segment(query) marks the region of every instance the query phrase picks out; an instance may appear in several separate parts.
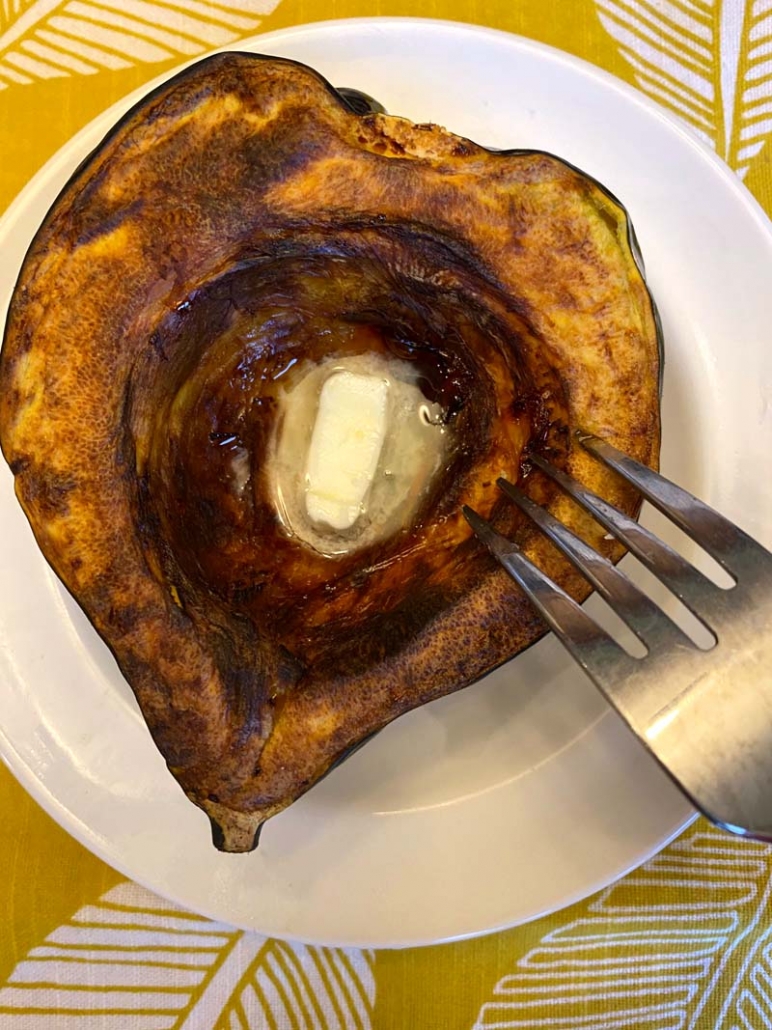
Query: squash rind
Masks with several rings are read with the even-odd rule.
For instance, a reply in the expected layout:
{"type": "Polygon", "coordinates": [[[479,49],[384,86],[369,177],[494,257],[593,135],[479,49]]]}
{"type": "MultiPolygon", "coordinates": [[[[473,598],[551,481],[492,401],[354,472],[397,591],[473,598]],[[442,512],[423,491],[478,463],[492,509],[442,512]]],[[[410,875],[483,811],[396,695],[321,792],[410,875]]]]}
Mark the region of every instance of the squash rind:
{"type": "MultiPolygon", "coordinates": [[[[570,441],[571,429],[591,430],[654,468],[659,448],[660,329],[642,274],[629,218],[620,203],[594,180],[549,154],[520,151],[494,153],[435,126],[418,126],[388,115],[355,116],[317,73],[293,62],[233,52],[207,58],[159,87],[124,117],[66,185],[37,233],[20,274],[8,316],[0,365],[0,446],[15,475],[15,489],[43,553],[112,651],[135,693],[153,737],[185,792],[217,824],[217,846],[237,852],[251,848],[259,826],[314,784],[347,750],[405,711],[472,682],[540,637],[545,628],[502,571],[477,547],[460,515],[461,502],[508,519],[495,504],[495,475],[523,478],[520,452],[506,455],[495,431],[452,489],[452,509],[438,526],[418,527],[422,560],[400,557],[401,574],[371,574],[391,608],[379,618],[351,624],[355,574],[317,618],[329,611],[349,666],[322,645],[323,627],[312,640],[296,629],[288,640],[225,603],[217,589],[196,579],[159,515],[166,468],[151,474],[160,432],[151,408],[176,343],[168,319],[182,323],[195,298],[255,261],[315,248],[326,257],[364,252],[441,305],[468,296],[469,305],[497,305],[495,318],[531,355],[540,347],[565,392],[566,420],[546,440],[566,470],[628,512],[637,511],[637,496],[570,441]],[[356,660],[358,632],[367,658],[356,660]]],[[[534,473],[524,477],[528,490],[613,559],[620,554],[597,527],[534,473]]],[[[576,597],[586,597],[589,587],[536,532],[518,529],[524,551],[576,597]]]]}

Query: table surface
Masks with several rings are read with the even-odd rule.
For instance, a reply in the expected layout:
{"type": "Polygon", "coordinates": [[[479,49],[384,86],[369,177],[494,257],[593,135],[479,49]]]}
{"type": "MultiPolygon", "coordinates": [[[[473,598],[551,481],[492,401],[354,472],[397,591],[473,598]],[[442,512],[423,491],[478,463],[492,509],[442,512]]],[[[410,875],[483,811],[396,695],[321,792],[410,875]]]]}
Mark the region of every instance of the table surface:
{"type": "MultiPolygon", "coordinates": [[[[540,921],[476,940],[396,953],[302,947],[238,931],[185,914],[104,865],[58,828],[0,765],[0,810],[4,832],[0,844],[0,1027],[23,1030],[146,1030],[241,1027],[406,1030],[481,1028],[723,1028],[772,1026],[772,847],[730,838],[700,821],[655,859],[600,894],[540,921]]],[[[521,34],[590,60],[642,90],[700,130],[770,213],[772,205],[772,78],[772,3],[768,0],[518,0],[433,0],[418,8],[404,1],[218,0],[218,8],[193,0],[176,0],[161,11],[140,0],[97,6],[74,0],[0,0],[0,212],[41,165],[79,129],[112,103],[189,56],[175,48],[173,31],[198,32],[202,51],[249,35],[325,18],[383,15],[417,15],[478,23],[521,34]],[[72,15],[91,21],[91,36],[80,39],[80,57],[51,48],[57,32],[72,31],[72,15]],[[130,27],[126,17],[139,17],[155,31],[122,43],[106,34],[130,27]]]]}

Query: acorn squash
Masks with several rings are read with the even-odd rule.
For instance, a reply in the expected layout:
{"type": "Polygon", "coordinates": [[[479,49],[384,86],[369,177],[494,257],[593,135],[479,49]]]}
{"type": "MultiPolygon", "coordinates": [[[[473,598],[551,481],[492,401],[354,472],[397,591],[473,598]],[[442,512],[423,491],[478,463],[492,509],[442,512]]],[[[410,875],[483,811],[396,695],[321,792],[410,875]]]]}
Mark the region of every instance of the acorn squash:
{"type": "Polygon", "coordinates": [[[439,128],[377,113],[360,115],[316,72],[291,61],[227,52],[207,58],[163,84],[126,115],[72,178],[50,210],[26,257],[10,307],[0,365],[0,443],[39,547],[114,655],[138,700],[153,738],[183,790],[211,819],[216,846],[233,852],[253,848],[261,824],[300,796],[353,747],[405,711],[471,683],[533,642],[545,627],[472,535],[460,509],[467,503],[521,543],[525,552],[578,598],[590,589],[497,492],[496,477],[506,475],[615,559],[615,545],[527,462],[534,448],[631,513],[637,497],[571,441],[580,426],[654,466],[659,448],[659,348],[655,312],[636,259],[629,222],[623,207],[593,179],[547,153],[491,151],[439,128]],[[303,504],[304,452],[324,376],[346,367],[368,368],[408,384],[442,438],[423,467],[421,445],[376,474],[387,478],[413,462],[411,474],[384,507],[348,529],[311,525],[303,504]],[[301,433],[281,446],[281,434],[294,417],[301,433]]]}

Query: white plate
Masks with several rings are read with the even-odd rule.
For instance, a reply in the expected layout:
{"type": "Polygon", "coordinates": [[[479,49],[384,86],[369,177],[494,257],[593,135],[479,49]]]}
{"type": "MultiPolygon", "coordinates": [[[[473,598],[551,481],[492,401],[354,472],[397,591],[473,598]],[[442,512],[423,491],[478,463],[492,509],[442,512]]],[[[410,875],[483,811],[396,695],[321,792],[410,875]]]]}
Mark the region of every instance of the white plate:
{"type": "MultiPolygon", "coordinates": [[[[111,658],[41,558],[12,495],[11,477],[4,467],[0,479],[0,665],[3,756],[20,781],[63,826],[114,867],[189,908],[266,934],[329,943],[399,947],[472,935],[535,918],[598,890],[652,854],[690,821],[691,809],[550,639],[479,684],[401,719],[265,829],[259,852],[248,857],[221,856],[211,846],[206,818],[185,799],[169,775],[111,658]]],[[[720,508],[768,544],[772,543],[772,492],[765,469],[772,449],[772,349],[768,344],[772,314],[772,235],[768,220],[734,176],[686,130],[616,79],[565,54],[501,33],[454,24],[396,19],[322,23],[257,37],[239,48],[294,58],[317,68],[336,85],[358,87],[380,99],[389,110],[419,121],[435,120],[488,146],[541,148],[560,154],[604,182],[631,209],[664,323],[667,348],[664,406],[664,470],[720,508]]],[[[0,315],[31,236],[64,180],[136,95],[101,116],[53,158],[10,208],[0,226],[0,315]]]]}

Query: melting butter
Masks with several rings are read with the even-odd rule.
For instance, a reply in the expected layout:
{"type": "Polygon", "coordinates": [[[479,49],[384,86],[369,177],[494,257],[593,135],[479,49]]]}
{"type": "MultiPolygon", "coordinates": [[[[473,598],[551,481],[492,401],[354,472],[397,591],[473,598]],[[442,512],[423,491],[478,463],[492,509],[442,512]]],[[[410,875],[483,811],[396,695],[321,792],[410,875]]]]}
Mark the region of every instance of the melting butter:
{"type": "Polygon", "coordinates": [[[306,474],[306,508],[308,516],[313,522],[325,524],[335,530],[350,529],[366,510],[366,501],[377,469],[388,427],[389,380],[385,378],[342,370],[334,373],[325,380],[321,391],[307,459],[306,474]]]}
{"type": "Polygon", "coordinates": [[[266,472],[269,492],[285,530],[320,553],[330,556],[344,555],[373,544],[409,526],[432,487],[435,476],[446,463],[451,443],[440,405],[428,401],[418,385],[416,368],[412,363],[374,353],[327,359],[321,363],[303,362],[289,371],[277,396],[279,410],[272,442],[268,449],[266,472]]]}

